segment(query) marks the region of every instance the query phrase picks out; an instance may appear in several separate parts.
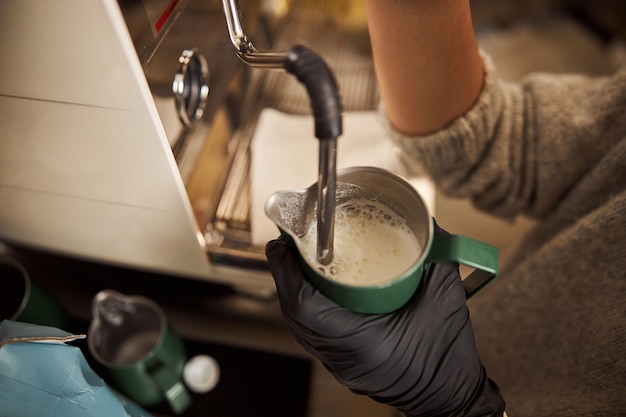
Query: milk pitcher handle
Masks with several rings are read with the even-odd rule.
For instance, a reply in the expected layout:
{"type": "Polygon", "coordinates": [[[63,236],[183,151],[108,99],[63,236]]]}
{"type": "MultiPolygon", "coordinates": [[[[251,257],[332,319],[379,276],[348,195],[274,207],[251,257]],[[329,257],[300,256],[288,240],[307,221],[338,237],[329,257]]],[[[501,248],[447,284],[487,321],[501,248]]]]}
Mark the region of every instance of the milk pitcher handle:
{"type": "Polygon", "coordinates": [[[499,254],[497,248],[488,244],[465,236],[457,235],[440,235],[434,237],[432,245],[428,255],[426,259],[426,263],[448,262],[453,262],[476,268],[462,282],[466,294],[466,298],[470,298],[490,282],[498,273],[498,266],[499,254]]]}
{"type": "Polygon", "coordinates": [[[190,395],[185,386],[178,376],[165,366],[159,362],[150,367],[149,373],[162,391],[167,402],[175,414],[180,414],[188,408],[192,401],[190,395]]]}

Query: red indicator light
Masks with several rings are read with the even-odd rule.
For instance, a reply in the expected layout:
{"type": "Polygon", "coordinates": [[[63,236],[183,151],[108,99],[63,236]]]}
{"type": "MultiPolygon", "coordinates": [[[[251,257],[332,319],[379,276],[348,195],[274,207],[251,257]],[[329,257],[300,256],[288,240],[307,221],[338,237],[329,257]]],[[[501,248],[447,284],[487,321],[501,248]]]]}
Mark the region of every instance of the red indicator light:
{"type": "Polygon", "coordinates": [[[155,25],[155,28],[158,34],[161,30],[170,16],[172,12],[179,0],[171,0],[167,7],[155,25]]]}

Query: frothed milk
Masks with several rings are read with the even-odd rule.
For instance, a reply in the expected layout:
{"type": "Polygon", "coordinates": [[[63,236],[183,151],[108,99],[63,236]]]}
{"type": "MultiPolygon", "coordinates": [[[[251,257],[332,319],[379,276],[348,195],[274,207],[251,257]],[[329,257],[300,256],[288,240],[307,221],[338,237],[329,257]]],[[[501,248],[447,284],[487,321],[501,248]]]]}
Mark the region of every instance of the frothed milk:
{"type": "Polygon", "coordinates": [[[317,235],[317,223],[313,221],[300,241],[305,256],[311,265],[316,266],[328,278],[347,284],[365,286],[378,284],[396,277],[409,269],[414,263],[421,252],[421,246],[415,235],[400,216],[379,202],[364,199],[351,201],[335,206],[334,258],[331,264],[325,266],[318,263],[316,259],[317,235]]]}

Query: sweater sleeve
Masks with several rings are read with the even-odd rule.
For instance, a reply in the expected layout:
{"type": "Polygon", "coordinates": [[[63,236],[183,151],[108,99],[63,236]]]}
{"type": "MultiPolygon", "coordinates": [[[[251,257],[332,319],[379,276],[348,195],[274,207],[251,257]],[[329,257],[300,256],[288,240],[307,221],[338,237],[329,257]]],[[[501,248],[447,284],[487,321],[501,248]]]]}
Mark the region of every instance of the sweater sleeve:
{"type": "MultiPolygon", "coordinates": [[[[399,146],[406,160],[423,167],[445,193],[462,198],[471,198],[477,207],[505,218],[512,218],[521,213],[540,219],[555,209],[563,198],[602,158],[624,134],[626,101],[626,68],[609,77],[594,78],[573,74],[531,74],[517,83],[505,82],[499,78],[488,56],[483,53],[485,76],[482,91],[477,101],[467,113],[451,122],[447,127],[428,135],[408,137],[393,130],[383,115],[383,122],[393,141],[399,146]]],[[[380,110],[384,116],[384,103],[380,110]]]]}

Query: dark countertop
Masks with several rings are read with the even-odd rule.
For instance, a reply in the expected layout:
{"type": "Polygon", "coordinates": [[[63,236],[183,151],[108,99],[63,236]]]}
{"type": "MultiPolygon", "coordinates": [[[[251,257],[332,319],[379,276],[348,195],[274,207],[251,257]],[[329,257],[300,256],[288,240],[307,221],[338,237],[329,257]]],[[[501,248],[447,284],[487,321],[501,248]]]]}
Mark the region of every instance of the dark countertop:
{"type": "MultiPolygon", "coordinates": [[[[395,415],[393,409],[377,404],[368,398],[355,395],[335,381],[320,363],[304,351],[291,336],[280,311],[280,307],[274,294],[244,294],[222,285],[180,277],[130,269],[72,258],[26,248],[13,247],[9,248],[0,244],[0,251],[21,261],[27,269],[33,280],[50,293],[61,303],[71,319],[71,328],[65,330],[78,333],[86,333],[88,324],[91,319],[91,300],[100,290],[111,288],[128,295],[133,294],[145,296],[154,300],[162,307],[170,323],[192,347],[192,351],[206,343],[223,354],[232,357],[237,353],[247,355],[241,362],[253,360],[250,355],[257,354],[260,361],[273,361],[281,357],[295,365],[310,361],[310,376],[307,413],[307,417],[371,416],[382,417],[395,415]]],[[[280,377],[281,372],[264,372],[267,384],[272,387],[272,377],[280,377]]],[[[237,386],[229,391],[228,398],[236,394],[237,386]]],[[[150,410],[157,416],[163,415],[157,410],[150,410]]]]}

